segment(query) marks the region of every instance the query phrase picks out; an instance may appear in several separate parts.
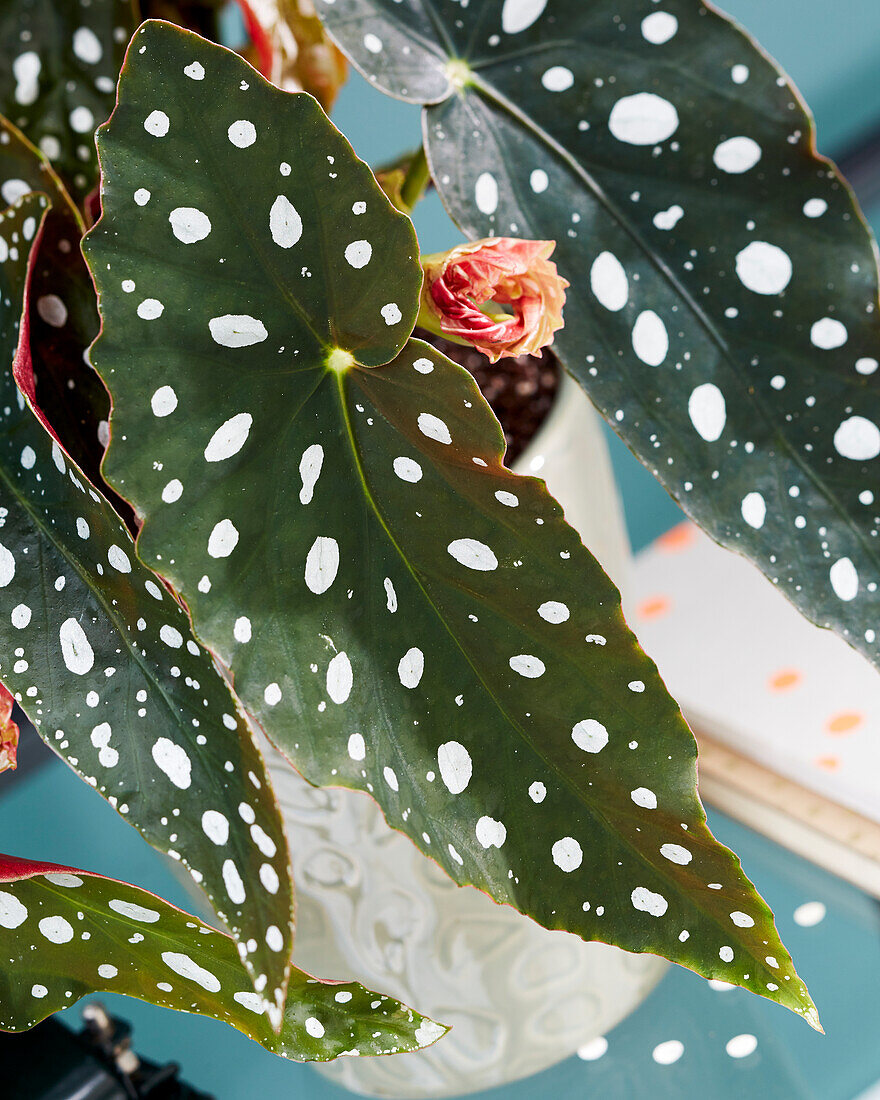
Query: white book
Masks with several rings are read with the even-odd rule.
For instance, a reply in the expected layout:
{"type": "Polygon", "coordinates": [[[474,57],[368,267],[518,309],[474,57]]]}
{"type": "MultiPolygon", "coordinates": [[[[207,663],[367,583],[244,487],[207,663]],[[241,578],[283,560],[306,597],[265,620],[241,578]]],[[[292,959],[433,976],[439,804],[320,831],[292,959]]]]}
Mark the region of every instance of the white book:
{"type": "Polygon", "coordinates": [[[811,625],[756,568],[739,555],[721,548],[688,521],[671,530],[638,556],[625,599],[626,617],[681,707],[698,740],[700,789],[705,801],[880,898],[880,673],[836,635],[811,625]]]}

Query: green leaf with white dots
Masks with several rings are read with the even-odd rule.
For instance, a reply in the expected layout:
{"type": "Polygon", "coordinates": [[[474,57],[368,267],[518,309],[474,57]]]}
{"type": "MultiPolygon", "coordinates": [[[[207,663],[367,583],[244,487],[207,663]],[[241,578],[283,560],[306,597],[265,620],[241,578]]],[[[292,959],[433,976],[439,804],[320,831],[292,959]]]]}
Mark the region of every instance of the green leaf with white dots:
{"type": "Polygon", "coordinates": [[[873,241],[849,189],[830,163],[815,154],[813,124],[794,89],[774,63],[734,24],[695,0],[488,0],[467,6],[448,0],[427,4],[386,0],[319,0],[318,8],[341,45],[377,85],[397,96],[423,103],[426,148],[438,189],[450,213],[469,236],[510,235],[558,241],[554,259],[570,282],[565,325],[554,347],[612,425],[688,513],[718,542],[749,557],[809,619],[838,633],[880,665],[878,508],[874,498],[880,460],[880,396],[874,376],[880,357],[877,267],[873,241]]]}
{"type": "Polygon", "coordinates": [[[44,427],[22,394],[32,392],[29,334],[19,318],[29,316],[26,288],[47,199],[34,193],[0,217],[0,344],[8,363],[0,380],[0,675],[48,744],[156,847],[180,859],[236,936],[254,981],[267,976],[269,1000],[282,1004],[290,949],[292,891],[284,832],[258,749],[210,655],[193,639],[186,613],[153,573],[143,566],[120,519],[44,427]]]}
{"type": "Polygon", "coordinates": [[[309,781],[368,790],[389,819],[461,884],[474,884],[546,925],[667,957],[780,1000],[815,1023],[815,1010],[776,934],[771,916],[731,854],[710,835],[695,789],[695,745],[678,709],[622,619],[618,594],[540,482],[505,470],[501,430],[469,374],[408,334],[415,318],[420,277],[412,231],[311,98],[272,89],[234,54],[158,22],[137,33],[121,77],[119,106],[100,136],[104,213],[85,246],[98,287],[104,329],[91,354],[115,400],[105,472],[145,519],[137,549],[186,599],[199,635],[232,671],[239,697],[309,781]]]}
{"type": "Polygon", "coordinates": [[[358,984],[318,980],[297,969],[292,970],[279,1033],[275,1031],[229,937],[145,890],[89,872],[0,855],[0,953],[5,961],[0,973],[0,1030],[23,1031],[89,993],[104,991],[127,995],[165,1007],[220,1019],[281,1057],[297,1061],[327,1061],[342,1055],[378,1055],[416,1050],[436,1041],[447,1029],[390,998],[370,992],[358,984]]]}
{"type": "Polygon", "coordinates": [[[85,352],[97,334],[99,325],[94,288],[79,246],[84,227],[82,218],[48,159],[7,120],[0,118],[0,194],[18,195],[37,190],[48,195],[53,205],[47,213],[31,278],[29,319],[31,351],[37,404],[64,446],[93,483],[103,485],[99,467],[104,451],[110,399],[96,373],[85,360],[85,352]]]}
{"type": "MultiPolygon", "coordinates": [[[[97,182],[97,162],[93,138],[95,127],[105,120],[113,106],[117,74],[133,25],[133,0],[7,0],[0,8],[0,112],[18,126],[50,159],[79,202],[93,190],[97,182]]],[[[17,196],[5,190],[1,192],[6,203],[14,202],[17,196]]]]}

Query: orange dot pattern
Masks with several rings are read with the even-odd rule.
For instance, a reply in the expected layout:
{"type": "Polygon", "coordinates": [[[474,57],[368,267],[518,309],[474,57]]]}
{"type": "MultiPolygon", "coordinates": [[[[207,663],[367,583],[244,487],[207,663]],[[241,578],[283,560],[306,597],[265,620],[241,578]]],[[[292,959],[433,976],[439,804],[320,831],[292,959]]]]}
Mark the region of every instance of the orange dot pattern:
{"type": "Polygon", "coordinates": [[[656,619],[668,613],[671,607],[671,602],[666,596],[655,596],[644,601],[638,606],[637,611],[638,616],[643,619],[656,619]]]}
{"type": "Polygon", "coordinates": [[[864,720],[863,715],[857,712],[848,711],[836,714],[827,721],[825,728],[828,733],[837,736],[850,733],[862,725],[864,720]]]}
{"type": "Polygon", "coordinates": [[[803,675],[796,669],[782,669],[775,673],[769,678],[768,683],[769,690],[776,692],[781,692],[790,690],[800,684],[803,675]]]}

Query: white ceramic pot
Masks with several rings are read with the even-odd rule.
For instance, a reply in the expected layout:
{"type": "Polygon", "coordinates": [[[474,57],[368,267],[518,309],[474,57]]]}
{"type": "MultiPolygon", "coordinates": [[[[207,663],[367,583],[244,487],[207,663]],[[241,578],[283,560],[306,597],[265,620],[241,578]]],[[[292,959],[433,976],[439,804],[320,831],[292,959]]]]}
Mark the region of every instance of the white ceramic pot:
{"type": "MultiPolygon", "coordinates": [[[[323,976],[354,978],[454,1027],[444,1039],[426,1051],[399,1057],[342,1059],[318,1069],[353,1091],[379,1096],[406,1098],[452,1096],[493,1087],[539,1071],[571,1055],[579,1045],[609,1029],[639,1005],[669,965],[655,956],[630,954],[560,932],[550,932],[472,888],[458,888],[403,835],[389,828],[373,800],[361,792],[312,788],[277,754],[269,749],[268,764],[290,837],[298,903],[295,960],[300,967],[323,976]]],[[[566,377],[550,415],[515,469],[543,477],[584,540],[619,586],[625,586],[630,551],[600,420],[578,385],[566,377]]]]}

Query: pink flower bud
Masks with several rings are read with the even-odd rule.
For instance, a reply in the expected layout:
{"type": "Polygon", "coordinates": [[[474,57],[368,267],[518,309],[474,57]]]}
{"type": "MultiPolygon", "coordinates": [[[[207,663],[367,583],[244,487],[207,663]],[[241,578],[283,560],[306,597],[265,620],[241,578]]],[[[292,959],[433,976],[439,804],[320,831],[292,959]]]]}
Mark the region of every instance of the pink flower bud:
{"type": "Polygon", "coordinates": [[[15,768],[17,761],[17,749],[19,737],[19,730],[17,725],[11,718],[14,701],[12,695],[0,684],[0,773],[8,769],[15,768]]]}
{"type": "Polygon", "coordinates": [[[488,238],[459,246],[447,252],[421,258],[425,276],[418,324],[448,338],[473,345],[493,362],[501,358],[537,353],[553,343],[554,333],[564,325],[562,313],[568,282],[558,274],[557,267],[549,258],[556,242],[523,240],[508,238],[488,238]]]}

